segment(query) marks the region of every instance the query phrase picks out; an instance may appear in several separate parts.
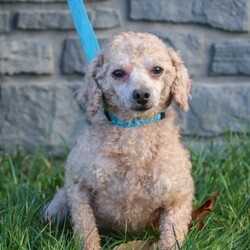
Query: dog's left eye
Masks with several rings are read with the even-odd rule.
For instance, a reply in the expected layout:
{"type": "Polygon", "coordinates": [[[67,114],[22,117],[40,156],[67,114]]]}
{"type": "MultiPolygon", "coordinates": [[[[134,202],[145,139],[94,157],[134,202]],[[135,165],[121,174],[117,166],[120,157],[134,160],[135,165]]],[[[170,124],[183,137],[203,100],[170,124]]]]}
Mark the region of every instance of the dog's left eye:
{"type": "Polygon", "coordinates": [[[163,71],[163,69],[161,67],[157,66],[152,69],[152,73],[155,75],[161,75],[163,71]]]}
{"type": "Polygon", "coordinates": [[[112,72],[112,76],[115,78],[121,79],[125,77],[126,76],[126,72],[123,70],[114,70],[116,71],[112,72]]]}

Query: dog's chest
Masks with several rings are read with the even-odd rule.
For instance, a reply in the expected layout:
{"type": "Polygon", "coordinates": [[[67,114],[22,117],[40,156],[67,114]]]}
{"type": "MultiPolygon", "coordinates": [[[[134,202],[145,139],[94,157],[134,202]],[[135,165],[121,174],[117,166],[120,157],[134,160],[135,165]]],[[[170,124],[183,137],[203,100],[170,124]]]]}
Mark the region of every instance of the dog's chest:
{"type": "Polygon", "coordinates": [[[93,192],[93,201],[96,217],[107,223],[115,224],[123,229],[126,224],[130,227],[129,230],[139,230],[143,228],[153,220],[155,216],[155,213],[161,206],[162,197],[156,195],[158,188],[157,183],[149,173],[138,173],[138,170],[130,170],[122,177],[115,174],[108,179],[106,183],[103,182],[101,186],[93,192]],[[153,183],[157,184],[154,187],[153,183]]]}
{"type": "MultiPolygon", "coordinates": [[[[107,201],[122,204],[124,208],[129,203],[140,200],[143,204],[148,203],[152,205],[152,199],[156,199],[158,201],[153,203],[159,205],[158,198],[168,191],[171,181],[165,169],[167,167],[165,162],[158,156],[162,154],[161,139],[151,133],[146,133],[142,130],[131,130],[130,132],[114,135],[105,140],[97,150],[98,154],[91,154],[87,167],[89,169],[91,178],[88,178],[91,182],[92,189],[102,196],[107,196],[107,201]]],[[[94,153],[94,149],[89,151],[94,153]]]]}
{"type": "Polygon", "coordinates": [[[145,227],[146,225],[154,220],[156,211],[161,207],[163,202],[172,190],[173,184],[171,178],[165,170],[167,164],[158,157],[162,154],[161,142],[160,139],[150,133],[145,134],[132,132],[129,134],[127,133],[123,135],[111,136],[96,148],[96,144],[90,147],[85,159],[86,160],[84,169],[81,173],[83,178],[81,183],[85,183],[87,188],[92,192],[93,197],[92,201],[97,219],[106,223],[114,223],[122,228],[126,225],[130,226],[130,230],[139,230],[145,227]]]}

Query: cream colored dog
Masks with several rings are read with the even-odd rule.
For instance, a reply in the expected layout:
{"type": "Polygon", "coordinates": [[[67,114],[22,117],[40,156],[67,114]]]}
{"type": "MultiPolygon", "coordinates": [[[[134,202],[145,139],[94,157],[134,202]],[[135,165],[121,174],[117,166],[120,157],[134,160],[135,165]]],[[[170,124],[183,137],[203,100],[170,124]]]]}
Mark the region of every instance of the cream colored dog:
{"type": "Polygon", "coordinates": [[[74,228],[74,232],[84,240],[84,249],[89,250],[101,249],[98,228],[108,229],[117,228],[130,231],[140,231],[155,223],[159,223],[160,240],[157,244],[160,250],[168,250],[176,247],[176,239],[181,245],[188,230],[188,225],[191,219],[191,211],[194,188],[191,173],[191,165],[188,152],[183,147],[180,142],[179,130],[175,123],[175,114],[170,105],[173,98],[179,108],[183,110],[188,110],[188,100],[191,82],[186,69],[178,55],[172,49],[167,47],[158,37],[147,33],[134,33],[130,32],[117,35],[89,66],[87,78],[87,89],[80,92],[80,99],[85,106],[87,115],[95,118],[88,126],[83,137],[79,138],[78,142],[69,155],[66,166],[66,172],[65,185],[56,195],[47,208],[44,215],[46,219],[52,219],[69,209],[74,228]]]}

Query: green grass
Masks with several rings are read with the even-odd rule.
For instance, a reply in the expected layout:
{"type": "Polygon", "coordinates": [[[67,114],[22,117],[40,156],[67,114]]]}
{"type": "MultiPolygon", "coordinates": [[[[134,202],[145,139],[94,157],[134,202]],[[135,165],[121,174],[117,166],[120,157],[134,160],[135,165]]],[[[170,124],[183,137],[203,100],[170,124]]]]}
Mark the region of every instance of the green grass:
{"type": "MultiPolygon", "coordinates": [[[[225,250],[230,249],[245,250],[250,249],[250,167],[250,139],[246,136],[235,136],[229,136],[225,147],[218,149],[207,149],[197,153],[192,153],[193,173],[196,185],[196,192],[194,206],[201,204],[215,191],[220,192],[214,207],[214,211],[205,219],[205,228],[199,231],[196,227],[188,234],[184,246],[180,249],[225,250]]],[[[24,154],[18,150],[16,154],[12,156],[0,153],[0,250],[39,249],[57,249],[77,249],[78,243],[73,240],[71,226],[60,229],[55,226],[45,225],[40,222],[40,213],[42,208],[63,183],[64,159],[56,159],[40,153],[24,154]]],[[[108,236],[103,236],[103,249],[109,249],[118,244],[133,239],[156,240],[158,236],[152,231],[146,231],[136,235],[131,235],[118,232],[108,236]]]]}

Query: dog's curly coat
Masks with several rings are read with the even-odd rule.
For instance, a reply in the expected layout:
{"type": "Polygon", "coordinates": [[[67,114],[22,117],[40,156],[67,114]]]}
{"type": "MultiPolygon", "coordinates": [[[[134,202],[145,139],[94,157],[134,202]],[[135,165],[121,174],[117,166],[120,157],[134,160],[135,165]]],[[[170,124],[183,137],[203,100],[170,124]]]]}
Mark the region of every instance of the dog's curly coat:
{"type": "Polygon", "coordinates": [[[166,250],[176,246],[176,237],[181,245],[187,232],[191,216],[192,201],[194,189],[191,174],[191,165],[188,152],[183,147],[180,142],[179,130],[175,123],[175,114],[170,105],[172,98],[181,110],[188,110],[188,101],[191,82],[186,69],[178,54],[164,44],[159,38],[152,34],[127,32],[117,35],[89,66],[87,78],[88,85],[86,90],[80,92],[80,99],[85,104],[86,112],[89,117],[95,116],[95,120],[87,127],[84,136],[80,138],[78,142],[69,155],[66,166],[65,186],[56,195],[45,211],[44,217],[48,220],[54,218],[69,207],[75,233],[85,239],[84,246],[86,250],[101,249],[98,228],[118,228],[130,231],[139,231],[156,222],[159,224],[160,238],[158,245],[159,250],[166,250]],[[135,128],[124,128],[115,126],[99,111],[101,108],[125,121],[129,121],[135,118],[143,119],[150,118],[164,110],[166,118],[157,122],[135,128]],[[145,102],[139,100],[141,96],[140,90],[143,90],[145,102]],[[134,94],[135,90],[139,92],[139,96],[134,94]]]}

